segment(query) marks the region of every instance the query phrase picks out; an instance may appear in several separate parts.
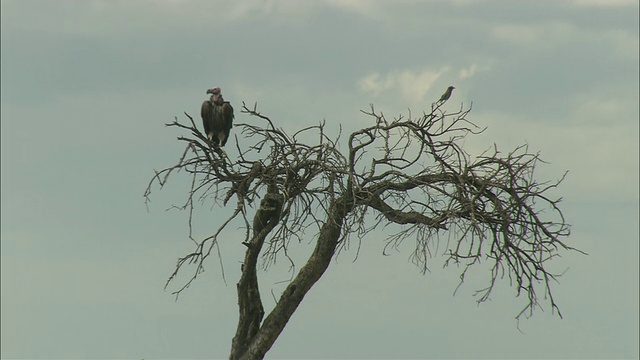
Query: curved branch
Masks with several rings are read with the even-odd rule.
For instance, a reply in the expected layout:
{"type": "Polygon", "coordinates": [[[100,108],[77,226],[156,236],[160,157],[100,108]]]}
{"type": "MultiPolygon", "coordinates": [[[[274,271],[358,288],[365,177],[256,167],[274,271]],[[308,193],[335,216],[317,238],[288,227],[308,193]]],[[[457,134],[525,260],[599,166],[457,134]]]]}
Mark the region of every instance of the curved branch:
{"type": "Polygon", "coordinates": [[[489,284],[476,292],[479,303],[488,300],[498,280],[506,277],[516,289],[516,295],[526,294],[527,303],[517,317],[530,315],[539,304],[539,296],[545,296],[554,312],[559,310],[552,293],[551,284],[559,276],[548,270],[547,263],[563,250],[575,250],[564,242],[571,231],[559,206],[560,200],[548,195],[564,180],[538,183],[533,172],[541,160],[524,145],[504,155],[495,147],[474,158],[460,147],[465,137],[485,131],[466,119],[471,108],[447,114],[436,104],[420,118],[404,117],[388,120],[372,106],[365,114],[375,119],[375,124],[352,133],[347,137],[348,152],[344,154],[339,151],[340,133],[335,139],[327,135],[324,122],[298,130],[290,136],[257,110],[257,103],[250,109],[243,103],[242,112],[263,125],[249,121],[235,125],[244,142],[236,144],[238,159],[232,161],[197,129],[193,118],[185,113],[191,125],[175,122],[166,125],[191,133],[177,138],[187,144],[176,164],[155,173],[143,194],[148,204],[153,184],[164,187],[170,176],[182,170],[191,177],[186,203],[173,207],[189,212],[189,238],[195,243],[195,250],[180,259],[167,283],[171,283],[186,265],[196,265],[193,274],[174,295],[187,288],[204,269],[204,262],[235,220],[246,229],[243,243],[246,249],[241,278],[237,285],[240,317],[231,352],[231,359],[262,358],[279,335],[306,294],[324,273],[337,251],[348,248],[350,239],[357,238],[359,248],[374,229],[392,224],[402,225],[402,230],[386,239],[385,251],[409,240],[416,241],[411,260],[425,271],[430,257],[440,253],[440,234],[446,230],[445,265],[461,265],[460,287],[468,271],[483,262],[489,264],[489,284]],[[303,240],[311,228],[317,228],[315,250],[281,295],[274,309],[265,318],[258,285],[257,267],[261,256],[265,269],[280,256],[287,257],[293,239],[303,240]],[[212,234],[199,241],[192,237],[194,203],[212,201],[225,207],[233,197],[237,205],[212,234]],[[372,221],[367,215],[371,209],[378,213],[372,221]],[[310,136],[318,141],[312,144],[303,142],[310,136]],[[247,219],[250,211],[255,211],[252,223],[247,219]],[[260,199],[258,209],[252,210],[256,199],[260,199]]]}

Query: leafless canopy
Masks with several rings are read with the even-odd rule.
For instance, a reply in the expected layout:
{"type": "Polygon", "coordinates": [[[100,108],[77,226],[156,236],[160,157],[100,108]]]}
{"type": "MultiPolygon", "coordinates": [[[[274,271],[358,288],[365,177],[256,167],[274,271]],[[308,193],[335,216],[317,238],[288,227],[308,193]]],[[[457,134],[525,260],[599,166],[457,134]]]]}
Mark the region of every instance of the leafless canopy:
{"type": "Polygon", "coordinates": [[[180,208],[188,210],[191,218],[195,202],[211,198],[222,206],[235,202],[233,213],[204,239],[194,239],[195,250],[180,259],[168,283],[187,265],[195,265],[195,272],[175,294],[181,293],[201,272],[206,260],[225,231],[232,231],[244,223],[246,253],[238,288],[240,319],[230,358],[261,358],[271,346],[306,293],[323,274],[335,253],[352,241],[363,244],[371,230],[398,223],[398,232],[386,239],[388,248],[407,241],[416,242],[412,260],[424,271],[433,255],[444,255],[448,264],[457,264],[461,270],[461,284],[470,269],[481,263],[490,269],[488,285],[478,292],[478,302],[487,301],[498,280],[507,279],[529,302],[518,316],[529,315],[539,305],[538,298],[546,298],[552,309],[559,312],[550,287],[557,275],[548,270],[548,261],[571,248],[564,241],[570,232],[559,206],[560,200],[546,195],[562,181],[538,182],[533,175],[540,158],[523,146],[503,155],[496,146],[477,157],[470,157],[461,147],[464,137],[484,131],[465,119],[471,109],[448,113],[441,110],[442,103],[434,104],[430,112],[418,117],[407,116],[389,120],[372,106],[365,114],[372,119],[372,125],[349,134],[346,145],[341,143],[340,134],[328,134],[324,123],[302,129],[290,135],[274,125],[270,118],[243,104],[242,111],[252,122],[237,124],[234,132],[244,139],[236,142],[238,158],[232,161],[202,134],[188,114],[189,124],[175,122],[166,125],[184,130],[189,134],[178,138],[186,143],[186,148],[176,164],[156,173],[144,194],[148,200],[154,182],[163,187],[172,172],[183,171],[191,175],[191,185],[186,202],[180,208]],[[316,249],[290,283],[273,310],[265,319],[257,281],[256,269],[261,257],[266,265],[280,256],[286,257],[290,240],[313,236],[316,249]]]}

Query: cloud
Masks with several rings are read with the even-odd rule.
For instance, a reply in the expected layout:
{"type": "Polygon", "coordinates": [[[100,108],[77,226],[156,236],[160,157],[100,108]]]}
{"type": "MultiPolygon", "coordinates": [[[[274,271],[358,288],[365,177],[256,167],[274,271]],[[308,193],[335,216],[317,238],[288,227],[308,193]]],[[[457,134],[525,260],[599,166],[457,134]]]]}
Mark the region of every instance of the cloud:
{"type": "Polygon", "coordinates": [[[305,19],[317,5],[310,2],[303,2],[292,0],[250,0],[248,1],[224,3],[227,11],[226,21],[234,21],[245,20],[252,17],[263,18],[267,18],[288,21],[295,21],[305,19]]]}
{"type": "Polygon", "coordinates": [[[278,22],[288,22],[305,21],[317,6],[315,3],[290,0],[248,0],[240,2],[177,0],[154,1],[150,0],[129,1],[121,0],[90,0],[78,2],[68,0],[32,2],[6,2],[2,0],[3,30],[17,30],[22,33],[45,34],[59,34],[86,37],[102,37],[107,35],[117,37],[143,33],[160,34],[164,33],[171,34],[182,31],[186,28],[199,28],[203,33],[215,31],[228,24],[261,19],[267,19],[278,22]],[[49,14],[60,14],[56,18],[49,14]],[[20,21],[27,18],[30,21],[20,21]],[[32,11],[37,7],[39,11],[32,11]]]}
{"type": "Polygon", "coordinates": [[[566,40],[575,36],[578,32],[575,26],[568,23],[540,23],[542,24],[520,25],[501,25],[495,26],[492,30],[492,34],[496,39],[524,46],[528,46],[534,43],[547,42],[553,38],[552,44],[560,40],[566,40]]]}
{"type": "Polygon", "coordinates": [[[437,70],[426,69],[419,71],[403,70],[393,71],[383,75],[376,73],[369,74],[360,80],[359,86],[362,92],[378,97],[384,93],[392,92],[396,93],[413,102],[420,102],[424,100],[427,94],[434,84],[442,75],[451,69],[447,66],[437,70]]]}
{"type": "Polygon", "coordinates": [[[491,66],[487,64],[488,65],[479,65],[475,63],[474,63],[469,66],[469,67],[461,69],[458,74],[459,79],[464,79],[473,77],[476,73],[480,72],[489,71],[491,68],[491,66]]]}
{"type": "Polygon", "coordinates": [[[334,8],[359,15],[364,17],[373,19],[379,17],[381,13],[383,13],[381,8],[384,3],[372,1],[360,0],[325,0],[325,4],[330,7],[334,8]]]}
{"type": "Polygon", "coordinates": [[[631,6],[638,7],[638,0],[573,0],[572,3],[577,6],[598,7],[624,7],[631,6]]]}
{"type": "Polygon", "coordinates": [[[560,44],[583,44],[587,41],[597,43],[599,47],[610,47],[614,55],[622,59],[638,59],[639,45],[639,38],[637,32],[614,29],[608,30],[580,27],[570,23],[562,22],[554,22],[550,23],[540,23],[525,25],[510,24],[494,26],[490,34],[497,40],[520,46],[538,50],[555,48],[560,44]]]}
{"type": "Polygon", "coordinates": [[[415,12],[419,5],[423,5],[425,2],[418,0],[396,0],[392,1],[382,0],[324,0],[322,5],[337,9],[344,12],[353,14],[370,19],[379,20],[388,20],[393,16],[389,16],[392,12],[396,12],[401,9],[415,12]]]}
{"type": "Polygon", "coordinates": [[[603,43],[610,44],[613,48],[615,55],[622,59],[631,59],[638,60],[640,51],[640,39],[636,33],[618,30],[613,30],[599,34],[603,43]]]}
{"type": "Polygon", "coordinates": [[[506,152],[521,144],[529,143],[531,153],[540,150],[542,159],[551,163],[550,166],[540,166],[541,178],[552,179],[558,178],[566,168],[569,172],[563,192],[580,201],[637,201],[639,197],[637,185],[640,180],[638,176],[638,150],[637,94],[625,94],[623,90],[615,88],[605,89],[601,88],[575,94],[568,99],[569,115],[556,121],[541,121],[530,116],[498,112],[472,113],[470,119],[479,126],[488,128],[486,132],[480,136],[472,136],[467,139],[465,149],[474,156],[491,146],[495,142],[501,151],[506,152]]]}

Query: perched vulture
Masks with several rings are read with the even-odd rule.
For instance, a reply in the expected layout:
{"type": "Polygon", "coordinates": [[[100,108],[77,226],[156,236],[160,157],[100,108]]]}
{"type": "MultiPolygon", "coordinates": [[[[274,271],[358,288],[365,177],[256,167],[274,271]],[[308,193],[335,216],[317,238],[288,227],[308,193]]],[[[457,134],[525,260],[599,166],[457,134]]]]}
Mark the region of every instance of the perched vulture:
{"type": "Polygon", "coordinates": [[[211,141],[222,148],[228,140],[234,117],[233,108],[229,102],[224,101],[219,87],[207,90],[206,93],[211,95],[210,99],[203,102],[201,109],[201,115],[206,136],[211,141]]]}

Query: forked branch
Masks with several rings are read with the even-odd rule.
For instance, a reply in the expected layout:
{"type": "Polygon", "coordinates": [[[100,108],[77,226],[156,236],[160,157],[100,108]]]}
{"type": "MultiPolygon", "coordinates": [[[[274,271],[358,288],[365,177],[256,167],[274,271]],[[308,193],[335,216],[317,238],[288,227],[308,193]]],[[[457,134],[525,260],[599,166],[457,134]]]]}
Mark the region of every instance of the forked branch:
{"type": "Polygon", "coordinates": [[[485,131],[466,119],[471,109],[448,113],[442,110],[442,103],[435,104],[429,113],[417,118],[410,116],[389,120],[372,106],[365,114],[373,119],[371,126],[355,131],[348,136],[345,154],[339,150],[340,134],[330,137],[324,123],[304,128],[290,135],[276,126],[270,118],[243,104],[242,111],[253,122],[236,124],[236,132],[243,140],[237,142],[238,159],[232,161],[201,134],[188,114],[190,125],[177,122],[166,124],[191,133],[178,138],[188,144],[176,164],[154,174],[144,195],[148,199],[154,182],[162,188],[171,174],[182,171],[192,176],[185,204],[176,207],[189,211],[189,237],[195,242],[195,250],[180,259],[168,283],[176,280],[179,272],[188,265],[195,265],[192,275],[174,294],[180,294],[204,269],[205,261],[230,228],[230,224],[238,222],[246,231],[242,242],[246,249],[238,290],[240,318],[231,353],[231,359],[263,358],[305,295],[326,270],[336,252],[355,239],[360,243],[377,239],[369,234],[375,229],[395,224],[402,226],[400,231],[386,239],[388,249],[409,240],[415,242],[412,260],[425,272],[432,256],[445,255],[445,266],[455,264],[461,267],[461,285],[469,270],[482,263],[489,266],[489,285],[477,291],[479,303],[488,300],[498,280],[505,278],[515,287],[517,295],[526,294],[527,303],[518,317],[531,314],[543,296],[559,315],[551,286],[559,276],[549,270],[548,262],[567,250],[575,250],[565,242],[571,231],[559,206],[561,199],[549,195],[563,181],[539,182],[533,172],[542,160],[523,145],[504,155],[495,146],[478,156],[470,156],[462,147],[464,138],[485,131]],[[288,248],[307,236],[315,238],[315,250],[284,291],[271,313],[265,318],[258,286],[257,268],[261,257],[265,268],[283,256],[288,259],[288,248]],[[192,238],[194,203],[209,202],[225,206],[234,198],[235,207],[210,235],[198,240],[192,238]],[[449,234],[446,244],[438,244],[444,231],[449,234]],[[442,246],[444,251],[434,252],[442,246]]]}

